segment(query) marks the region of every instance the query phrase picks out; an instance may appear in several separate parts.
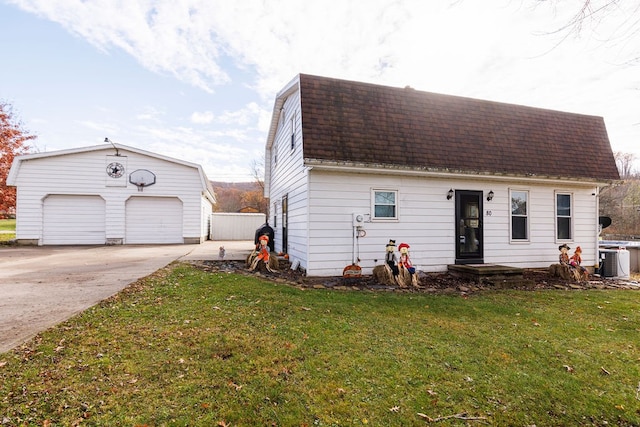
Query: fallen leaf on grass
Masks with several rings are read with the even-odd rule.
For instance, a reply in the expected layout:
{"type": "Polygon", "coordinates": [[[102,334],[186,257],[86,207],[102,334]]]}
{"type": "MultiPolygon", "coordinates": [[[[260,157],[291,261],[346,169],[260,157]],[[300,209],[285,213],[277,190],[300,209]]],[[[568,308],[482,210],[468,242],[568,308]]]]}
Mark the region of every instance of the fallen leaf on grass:
{"type": "Polygon", "coordinates": [[[235,388],[236,391],[238,391],[242,389],[244,387],[241,385],[239,385],[233,382],[229,382],[228,386],[235,388]]]}
{"type": "Polygon", "coordinates": [[[417,413],[418,416],[424,419],[428,422],[432,422],[433,420],[432,418],[423,413],[417,413]]]}
{"type": "Polygon", "coordinates": [[[567,372],[573,373],[574,372],[574,368],[568,365],[563,365],[563,368],[565,368],[567,372]]]}
{"type": "Polygon", "coordinates": [[[603,373],[605,375],[610,375],[610,372],[606,369],[603,367],[599,368],[601,369],[601,373],[603,373]]]}

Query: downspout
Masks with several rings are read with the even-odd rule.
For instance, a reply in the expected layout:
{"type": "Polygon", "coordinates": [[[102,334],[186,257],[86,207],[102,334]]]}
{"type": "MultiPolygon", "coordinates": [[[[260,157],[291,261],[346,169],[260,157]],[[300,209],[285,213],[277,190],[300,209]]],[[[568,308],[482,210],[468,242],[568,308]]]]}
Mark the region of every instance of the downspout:
{"type": "Polygon", "coordinates": [[[603,231],[600,229],[599,208],[599,199],[600,187],[598,186],[594,188],[595,204],[595,209],[596,231],[597,229],[595,240],[595,256],[594,273],[600,271],[600,254],[599,249],[600,233],[603,231]]]}

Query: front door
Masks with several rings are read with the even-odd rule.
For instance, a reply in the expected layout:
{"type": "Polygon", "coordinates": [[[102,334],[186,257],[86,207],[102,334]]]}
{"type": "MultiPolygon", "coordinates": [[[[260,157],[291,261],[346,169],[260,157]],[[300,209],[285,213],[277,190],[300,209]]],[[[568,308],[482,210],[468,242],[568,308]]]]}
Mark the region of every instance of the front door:
{"type": "Polygon", "coordinates": [[[483,264],[483,231],[482,216],[483,208],[482,203],[483,191],[455,190],[456,210],[456,264],[483,264]]]}

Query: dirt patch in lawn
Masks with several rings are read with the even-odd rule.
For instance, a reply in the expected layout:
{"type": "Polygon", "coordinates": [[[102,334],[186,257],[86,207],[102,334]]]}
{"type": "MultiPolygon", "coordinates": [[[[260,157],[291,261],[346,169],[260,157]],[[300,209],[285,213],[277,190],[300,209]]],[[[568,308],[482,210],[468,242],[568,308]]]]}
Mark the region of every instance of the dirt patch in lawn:
{"type": "Polygon", "coordinates": [[[547,269],[524,269],[523,280],[506,284],[487,281],[479,282],[458,277],[447,272],[439,273],[428,273],[420,272],[418,286],[402,288],[398,286],[391,286],[378,283],[372,275],[365,275],[358,277],[306,277],[302,271],[285,268],[272,272],[265,272],[249,271],[243,261],[195,261],[191,264],[204,271],[217,272],[231,272],[258,277],[268,280],[304,288],[351,290],[389,291],[393,292],[458,294],[465,295],[489,290],[504,289],[513,289],[533,291],[549,289],[572,290],[601,289],[617,289],[640,290],[640,285],[636,281],[592,277],[592,280],[580,282],[570,282],[558,277],[550,275],[547,269]]]}

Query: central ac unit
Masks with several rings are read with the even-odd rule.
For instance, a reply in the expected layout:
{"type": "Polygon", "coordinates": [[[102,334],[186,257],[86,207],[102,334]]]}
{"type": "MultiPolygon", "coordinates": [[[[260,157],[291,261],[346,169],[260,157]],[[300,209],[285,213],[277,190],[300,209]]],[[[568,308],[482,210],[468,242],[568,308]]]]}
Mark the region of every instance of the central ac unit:
{"type": "Polygon", "coordinates": [[[618,276],[618,252],[615,250],[601,250],[601,260],[603,257],[603,277],[614,277],[618,276]]]}

